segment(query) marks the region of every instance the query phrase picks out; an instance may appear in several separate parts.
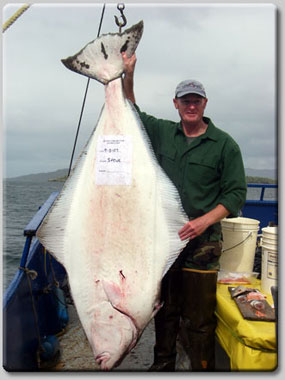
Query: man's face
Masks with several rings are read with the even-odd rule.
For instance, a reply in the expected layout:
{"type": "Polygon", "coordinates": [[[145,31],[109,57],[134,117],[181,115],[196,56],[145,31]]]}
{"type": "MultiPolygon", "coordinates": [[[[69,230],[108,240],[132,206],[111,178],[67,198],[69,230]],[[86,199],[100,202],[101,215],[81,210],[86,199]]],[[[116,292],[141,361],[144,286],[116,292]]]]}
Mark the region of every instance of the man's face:
{"type": "Polygon", "coordinates": [[[203,117],[205,107],[207,103],[207,99],[202,97],[197,94],[188,94],[182,97],[173,99],[174,105],[178,111],[182,121],[186,123],[191,123],[195,124],[201,121],[203,117]]]}

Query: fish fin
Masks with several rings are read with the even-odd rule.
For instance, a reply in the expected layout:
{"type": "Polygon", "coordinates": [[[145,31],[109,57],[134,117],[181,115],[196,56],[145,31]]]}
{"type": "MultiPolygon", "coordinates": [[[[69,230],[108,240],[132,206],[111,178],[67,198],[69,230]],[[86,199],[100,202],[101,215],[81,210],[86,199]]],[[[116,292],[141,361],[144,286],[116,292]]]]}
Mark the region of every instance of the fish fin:
{"type": "Polygon", "coordinates": [[[126,295],[124,291],[119,285],[112,281],[110,281],[102,280],[104,290],[108,300],[114,309],[127,316],[131,320],[135,327],[137,325],[132,317],[132,312],[127,309],[126,295]]]}
{"type": "Polygon", "coordinates": [[[126,52],[127,56],[131,57],[135,51],[143,32],[143,21],[140,22],[127,29],[122,33],[114,33],[104,34],[89,43],[80,51],[75,55],[62,60],[62,63],[69,69],[78,73],[97,80],[104,84],[106,84],[112,80],[121,76],[124,69],[123,60],[121,54],[122,52],[126,52]]]}
{"type": "Polygon", "coordinates": [[[121,300],[123,296],[123,294],[121,288],[115,283],[111,281],[102,280],[103,288],[108,299],[112,306],[116,309],[120,309],[119,306],[121,300]]]}
{"type": "MultiPolygon", "coordinates": [[[[87,155],[89,149],[89,145],[92,139],[93,134],[95,133],[96,128],[95,126],[85,146],[78,157],[74,166],[71,171],[69,176],[66,180],[58,196],[49,210],[36,233],[37,238],[50,254],[51,253],[61,264],[65,265],[65,250],[64,243],[65,245],[64,237],[69,215],[70,209],[76,188],[78,180],[81,174],[87,155]]],[[[104,106],[103,106],[100,116],[103,114],[104,106]]]]}
{"type": "Polygon", "coordinates": [[[147,143],[151,155],[156,166],[157,175],[158,193],[161,199],[162,205],[165,214],[169,235],[169,251],[165,266],[163,270],[163,277],[180,254],[180,253],[189,241],[188,239],[182,241],[177,232],[190,220],[184,210],[178,190],[174,184],[159,164],[153,150],[151,142],[143,124],[136,109],[132,103],[128,101],[129,104],[136,116],[137,120],[140,125],[140,129],[144,139],[147,143]]]}
{"type": "Polygon", "coordinates": [[[169,234],[169,252],[163,272],[163,277],[172,265],[188,242],[189,239],[182,241],[179,236],[178,232],[189,220],[189,219],[184,210],[181,201],[178,191],[165,172],[161,169],[158,175],[158,184],[162,202],[162,206],[164,210],[166,218],[169,234]]]}
{"type": "Polygon", "coordinates": [[[163,306],[164,304],[164,302],[156,302],[156,304],[154,306],[152,314],[150,319],[152,319],[158,312],[163,306]]]}

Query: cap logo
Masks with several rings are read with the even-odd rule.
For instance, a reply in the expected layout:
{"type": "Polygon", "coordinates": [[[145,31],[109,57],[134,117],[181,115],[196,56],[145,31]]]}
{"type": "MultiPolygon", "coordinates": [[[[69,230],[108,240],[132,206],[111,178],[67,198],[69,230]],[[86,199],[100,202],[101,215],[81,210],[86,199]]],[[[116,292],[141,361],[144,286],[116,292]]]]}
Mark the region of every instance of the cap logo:
{"type": "Polygon", "coordinates": [[[190,82],[188,83],[184,85],[183,84],[183,88],[190,86],[194,88],[201,89],[203,90],[203,87],[202,86],[198,84],[193,82],[190,82]]]}

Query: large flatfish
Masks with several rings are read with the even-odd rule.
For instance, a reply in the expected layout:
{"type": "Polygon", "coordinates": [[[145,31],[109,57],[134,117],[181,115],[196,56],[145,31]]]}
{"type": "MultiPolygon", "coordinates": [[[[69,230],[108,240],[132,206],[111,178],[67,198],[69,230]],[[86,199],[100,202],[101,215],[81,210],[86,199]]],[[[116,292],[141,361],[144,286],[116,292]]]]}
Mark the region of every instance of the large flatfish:
{"type": "Polygon", "coordinates": [[[102,369],[108,370],[119,364],[124,357],[135,345],[144,329],[160,307],[160,286],[162,278],[187,243],[178,237],[178,231],[187,221],[177,190],[158,164],[143,126],[133,106],[124,96],[121,76],[123,72],[122,50],[129,56],[133,55],[142,34],[143,24],[141,21],[121,34],[109,34],[103,35],[87,45],[77,54],[64,60],[64,64],[75,71],[105,83],[105,103],[97,125],[75,165],[61,192],[38,230],[37,237],[46,248],[66,268],[75,305],[80,319],[94,353],[95,359],[102,369]]]}

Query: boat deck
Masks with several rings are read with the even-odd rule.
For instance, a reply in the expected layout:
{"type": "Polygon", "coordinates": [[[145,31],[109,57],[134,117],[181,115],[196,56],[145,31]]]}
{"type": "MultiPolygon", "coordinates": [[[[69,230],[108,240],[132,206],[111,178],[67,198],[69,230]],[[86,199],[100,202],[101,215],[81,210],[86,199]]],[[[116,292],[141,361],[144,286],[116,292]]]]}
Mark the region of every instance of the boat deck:
{"type": "MultiPolygon", "coordinates": [[[[59,338],[61,355],[60,360],[55,369],[57,371],[96,371],[100,368],[96,365],[92,351],[80,322],[76,310],[73,306],[69,305],[68,310],[70,321],[66,330],[59,338]]],[[[119,366],[112,371],[146,371],[151,366],[153,359],[154,333],[153,320],[147,327],[135,348],[130,352],[119,366]]]]}
{"type": "MultiPolygon", "coordinates": [[[[68,310],[70,321],[66,330],[59,338],[61,355],[60,360],[54,370],[57,371],[98,371],[99,369],[95,362],[92,351],[80,322],[74,305],[68,305],[68,310]]],[[[125,358],[120,365],[113,370],[113,372],[147,371],[153,363],[153,349],[155,342],[154,321],[153,318],[145,329],[139,341],[135,347],[125,358]]],[[[176,362],[176,371],[191,371],[191,364],[182,346],[178,340],[177,345],[177,350],[178,354],[176,362]]],[[[230,371],[229,359],[216,341],[216,369],[220,371],[230,371]]]]}

